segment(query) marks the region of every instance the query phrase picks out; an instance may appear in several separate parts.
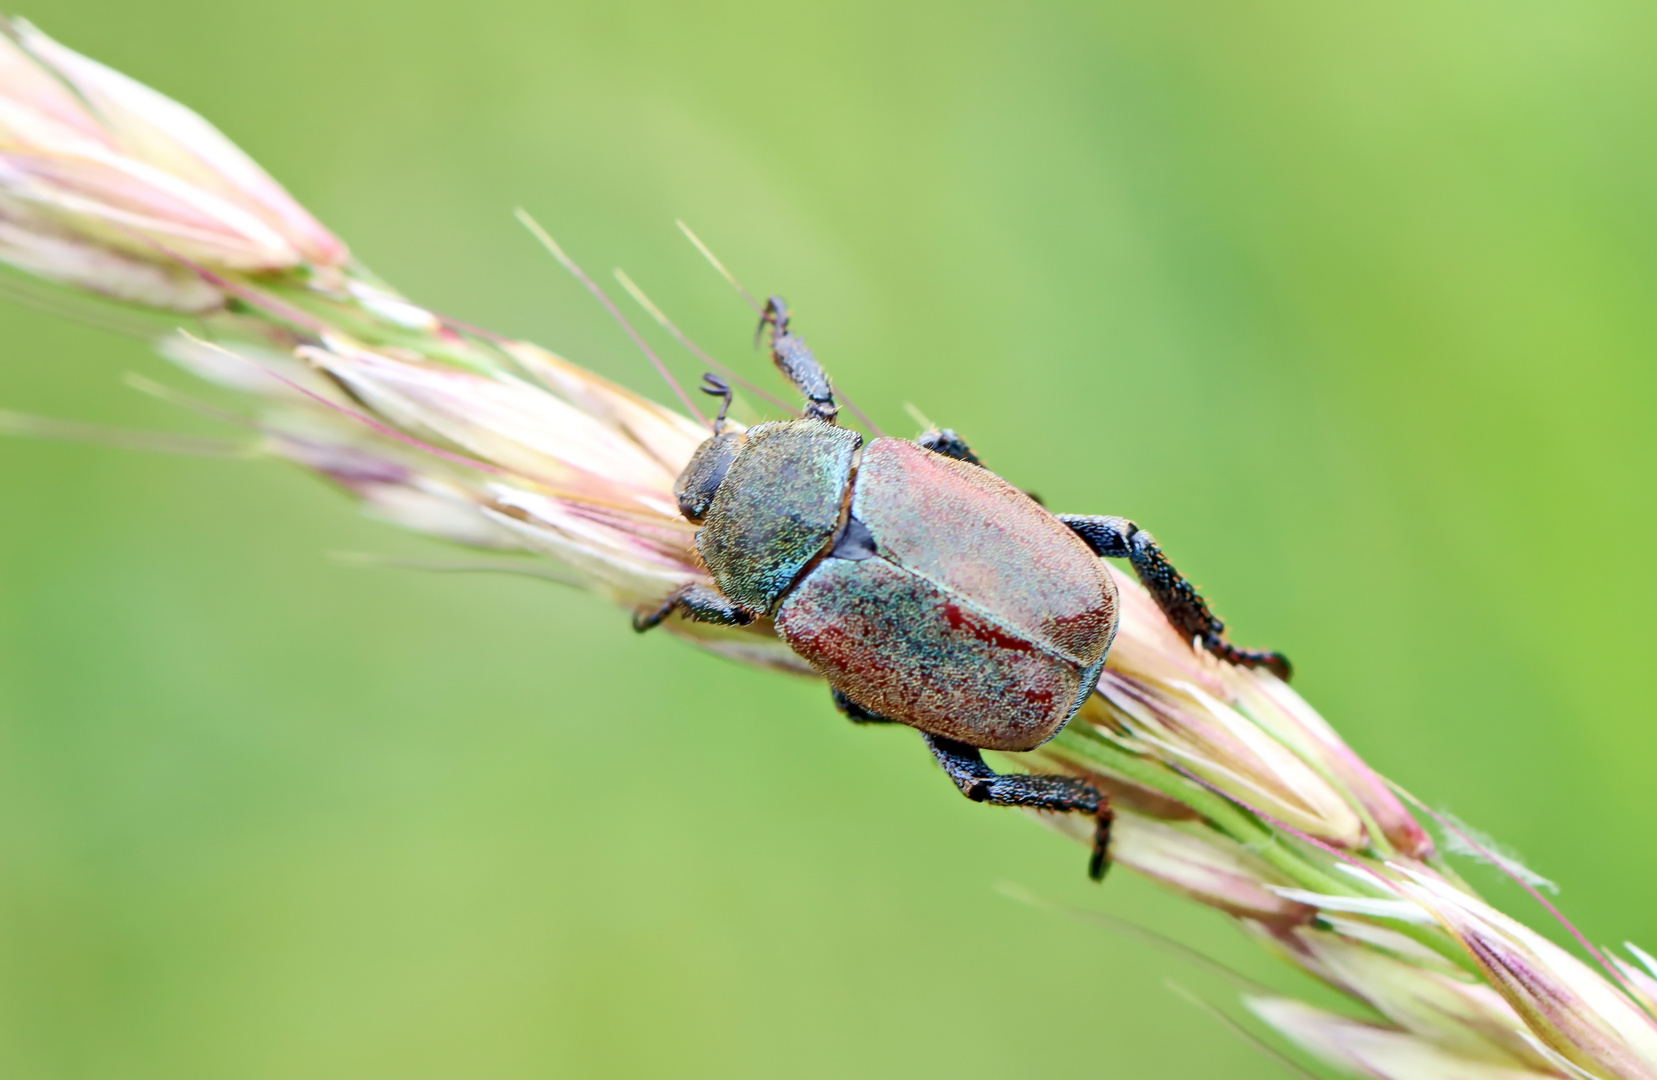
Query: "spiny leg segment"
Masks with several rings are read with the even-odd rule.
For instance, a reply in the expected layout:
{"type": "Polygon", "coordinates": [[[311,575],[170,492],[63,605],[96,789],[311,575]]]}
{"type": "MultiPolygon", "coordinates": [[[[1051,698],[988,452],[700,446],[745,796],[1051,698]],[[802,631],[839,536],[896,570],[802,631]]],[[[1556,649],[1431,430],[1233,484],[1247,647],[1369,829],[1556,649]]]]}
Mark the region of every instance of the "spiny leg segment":
{"type": "Polygon", "coordinates": [[[1153,536],[1126,518],[1112,516],[1058,515],[1059,520],[1070,528],[1101,557],[1128,559],[1136,574],[1172,624],[1188,640],[1197,639],[1205,649],[1224,660],[1245,667],[1263,667],[1286,681],[1293,671],[1288,659],[1279,652],[1240,648],[1224,638],[1225,627],[1193,585],[1177,571],[1158,546],[1153,536]]]}
{"type": "Polygon", "coordinates": [[[1097,818],[1093,851],[1088,866],[1089,876],[1096,881],[1102,879],[1109,864],[1108,851],[1113,814],[1108,796],[1093,785],[1074,777],[1042,774],[999,774],[986,765],[979,750],[967,744],[927,734],[924,738],[939,764],[964,795],[972,800],[997,805],[1027,807],[1048,811],[1085,813],[1097,818]]]}
{"type": "MultiPolygon", "coordinates": [[[[1101,880],[1109,864],[1108,847],[1113,816],[1107,794],[1084,781],[1068,776],[1044,774],[1003,774],[995,772],[984,761],[979,750],[967,744],[922,733],[937,762],[964,795],[972,800],[997,805],[1029,807],[1056,812],[1081,812],[1096,817],[1098,823],[1088,873],[1093,880],[1101,880]]],[[[897,722],[863,708],[838,689],[831,690],[835,707],[857,724],[885,724],[897,722]]]]}

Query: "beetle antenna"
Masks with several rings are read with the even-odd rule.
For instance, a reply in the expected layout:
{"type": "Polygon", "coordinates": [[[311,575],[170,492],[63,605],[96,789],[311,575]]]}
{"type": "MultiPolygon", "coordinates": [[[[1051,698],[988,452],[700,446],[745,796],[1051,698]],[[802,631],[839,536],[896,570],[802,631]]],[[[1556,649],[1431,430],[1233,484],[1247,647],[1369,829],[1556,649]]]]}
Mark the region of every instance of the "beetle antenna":
{"type": "Polygon", "coordinates": [[[721,377],[711,372],[705,372],[703,376],[703,384],[698,388],[705,394],[722,398],[720,407],[712,425],[713,433],[718,436],[727,419],[727,414],[733,400],[733,392],[729,384],[721,377]]]}
{"type": "Polygon", "coordinates": [[[642,307],[668,332],[684,347],[699,359],[748,391],[787,412],[792,412],[792,407],[785,402],[742,377],[725,364],[719,361],[700,348],[672,322],[668,318],[624,271],[617,269],[613,273],[617,280],[637,303],[642,307]]]}
{"type": "Polygon", "coordinates": [[[556,242],[526,210],[518,207],[514,212],[515,217],[554,257],[562,266],[582,283],[621,326],[672,389],[692,415],[701,423],[708,423],[706,418],[660,359],[649,347],[637,331],[602,290],[573,260],[568,257],[556,242]]]}
{"type": "Polygon", "coordinates": [[[678,227],[703,256],[742,297],[749,306],[757,312],[762,311],[761,306],[751,293],[746,289],[711,251],[682,220],[675,220],[678,227]]]}

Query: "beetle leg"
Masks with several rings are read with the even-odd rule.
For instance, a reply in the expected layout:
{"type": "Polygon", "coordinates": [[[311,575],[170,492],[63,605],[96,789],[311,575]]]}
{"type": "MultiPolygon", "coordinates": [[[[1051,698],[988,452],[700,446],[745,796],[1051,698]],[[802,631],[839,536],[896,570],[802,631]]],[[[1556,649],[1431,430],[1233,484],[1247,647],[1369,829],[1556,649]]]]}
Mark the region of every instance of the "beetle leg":
{"type": "Polygon", "coordinates": [[[1224,638],[1225,627],[1193,585],[1176,570],[1158,546],[1153,536],[1126,518],[1112,516],[1058,515],[1059,520],[1074,531],[1099,557],[1128,558],[1142,584],[1146,587],[1172,625],[1188,640],[1197,640],[1212,654],[1231,663],[1246,667],[1263,667],[1286,681],[1293,670],[1287,658],[1279,652],[1239,648],[1224,638]]]}
{"type": "Polygon", "coordinates": [[[923,433],[915,439],[916,444],[925,449],[949,458],[966,462],[970,464],[982,466],[982,462],[962,437],[951,429],[940,429],[934,428],[923,433]]]}
{"type": "Polygon", "coordinates": [[[805,343],[791,332],[788,307],[780,296],[771,296],[765,305],[756,334],[756,345],[759,333],[770,327],[770,350],[774,364],[808,401],[803,416],[833,423],[838,410],[829,379],[805,343]]]}
{"type": "Polygon", "coordinates": [[[727,625],[747,625],[754,620],[753,614],[739,607],[715,589],[699,583],[690,583],[675,589],[657,607],[642,609],[635,613],[632,620],[634,629],[641,633],[657,626],[676,611],[695,621],[727,625]]]}
{"type": "Polygon", "coordinates": [[[898,722],[886,717],[870,712],[854,702],[838,689],[831,689],[832,699],[836,708],[855,724],[889,724],[898,722]]]}
{"type": "MultiPolygon", "coordinates": [[[[925,449],[949,458],[981,467],[986,467],[969,445],[957,432],[947,428],[933,428],[924,432],[915,439],[915,443],[925,449]]],[[[1034,492],[1025,490],[1024,494],[1039,504],[1045,506],[1044,500],[1034,492]]]]}
{"type": "Polygon", "coordinates": [[[1048,811],[1087,813],[1097,818],[1094,847],[1087,872],[1093,880],[1101,880],[1108,866],[1108,847],[1113,816],[1108,795],[1085,781],[1069,776],[1036,774],[998,774],[985,763],[978,749],[964,743],[926,734],[925,739],[938,763],[963,794],[971,800],[999,805],[1029,807],[1048,811]]]}

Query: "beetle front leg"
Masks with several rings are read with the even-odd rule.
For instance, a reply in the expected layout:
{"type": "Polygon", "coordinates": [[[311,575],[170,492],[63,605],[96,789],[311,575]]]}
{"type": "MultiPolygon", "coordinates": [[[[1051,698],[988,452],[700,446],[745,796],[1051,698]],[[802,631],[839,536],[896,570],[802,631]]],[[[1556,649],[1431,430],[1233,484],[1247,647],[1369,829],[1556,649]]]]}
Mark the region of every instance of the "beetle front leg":
{"type": "Polygon", "coordinates": [[[1223,660],[1245,667],[1263,667],[1286,681],[1293,671],[1288,659],[1279,652],[1239,648],[1224,638],[1225,627],[1193,585],[1176,570],[1159,548],[1153,536],[1126,518],[1112,516],[1058,515],[1060,521],[1075,532],[1099,557],[1127,558],[1141,581],[1171,623],[1187,640],[1198,639],[1206,650],[1223,660]]]}
{"type": "Polygon", "coordinates": [[[676,589],[654,608],[641,609],[634,614],[632,622],[634,630],[641,633],[659,625],[676,611],[695,621],[726,625],[747,625],[755,619],[752,613],[738,606],[714,588],[698,583],[689,583],[676,589]]]}
{"type": "Polygon", "coordinates": [[[831,383],[809,347],[791,331],[789,310],[781,297],[771,296],[765,305],[756,335],[770,328],[770,350],[774,364],[807,400],[803,416],[834,423],[839,407],[835,401],[831,383]]]}
{"type": "Polygon", "coordinates": [[[1029,807],[1048,811],[1085,813],[1097,817],[1094,847],[1088,869],[1089,877],[1096,881],[1102,879],[1108,866],[1108,847],[1113,816],[1108,795],[1092,785],[1073,777],[1057,775],[998,774],[985,763],[979,750],[967,744],[927,734],[925,738],[938,763],[965,796],[972,800],[996,805],[1029,807]]]}

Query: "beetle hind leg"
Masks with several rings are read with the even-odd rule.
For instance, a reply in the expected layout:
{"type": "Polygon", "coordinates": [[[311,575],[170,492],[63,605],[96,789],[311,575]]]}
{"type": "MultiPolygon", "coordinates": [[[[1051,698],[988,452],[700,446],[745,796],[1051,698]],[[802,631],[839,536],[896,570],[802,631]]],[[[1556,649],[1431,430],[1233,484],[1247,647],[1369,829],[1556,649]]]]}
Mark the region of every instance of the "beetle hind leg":
{"type": "Polygon", "coordinates": [[[1027,807],[1056,812],[1075,812],[1089,814],[1097,819],[1094,846],[1088,868],[1089,877],[1096,881],[1102,879],[1109,864],[1108,850],[1113,816],[1108,795],[1085,781],[1069,776],[1038,774],[1003,774],[995,772],[983,760],[980,750],[965,743],[926,734],[925,739],[937,762],[964,795],[974,801],[997,805],[1027,807]]]}
{"type": "Polygon", "coordinates": [[[1202,594],[1169,562],[1152,535],[1124,517],[1058,514],[1059,521],[1071,529],[1100,557],[1127,559],[1141,581],[1171,623],[1187,641],[1198,641],[1205,649],[1222,660],[1245,667],[1263,667],[1287,682],[1293,668],[1283,653],[1241,648],[1225,639],[1225,624],[1212,612],[1202,594]]]}

